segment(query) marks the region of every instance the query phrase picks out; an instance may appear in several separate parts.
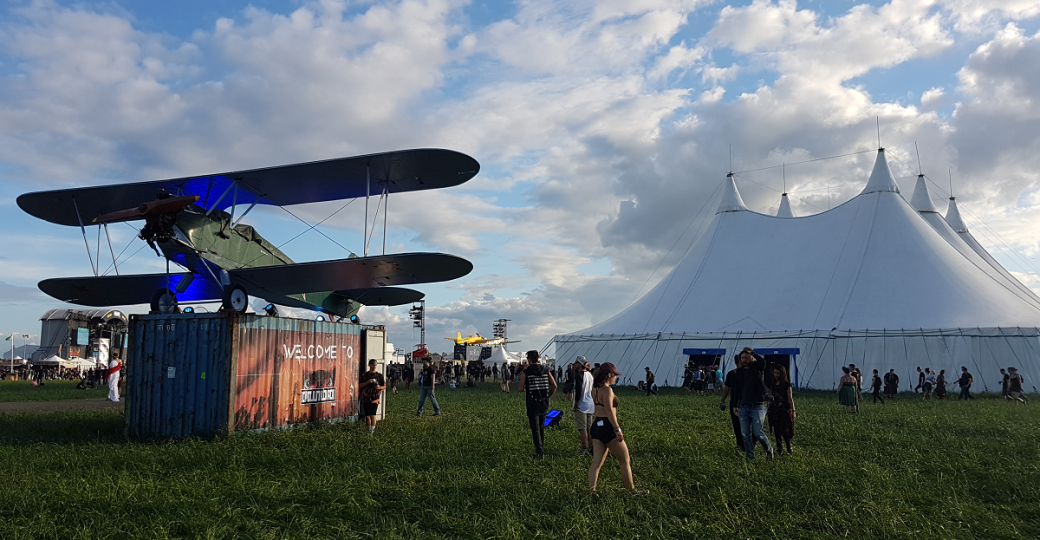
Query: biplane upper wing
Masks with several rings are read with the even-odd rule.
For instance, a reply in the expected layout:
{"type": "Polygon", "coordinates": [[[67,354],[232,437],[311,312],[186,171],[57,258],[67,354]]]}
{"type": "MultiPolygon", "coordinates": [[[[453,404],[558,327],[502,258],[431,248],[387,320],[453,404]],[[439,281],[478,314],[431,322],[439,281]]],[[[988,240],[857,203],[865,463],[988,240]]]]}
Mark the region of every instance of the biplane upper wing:
{"type": "Polygon", "coordinates": [[[267,204],[280,206],[363,197],[369,192],[376,196],[385,190],[392,193],[451,187],[469,180],[479,172],[479,163],[468,155],[445,149],[413,149],[298,164],[153,181],[57,190],[24,194],[17,198],[18,205],[29,214],[52,223],[73,226],[90,224],[94,218],[134,207],[155,199],[159,189],[164,189],[172,195],[198,195],[201,207],[224,209],[233,205],[267,204]]]}

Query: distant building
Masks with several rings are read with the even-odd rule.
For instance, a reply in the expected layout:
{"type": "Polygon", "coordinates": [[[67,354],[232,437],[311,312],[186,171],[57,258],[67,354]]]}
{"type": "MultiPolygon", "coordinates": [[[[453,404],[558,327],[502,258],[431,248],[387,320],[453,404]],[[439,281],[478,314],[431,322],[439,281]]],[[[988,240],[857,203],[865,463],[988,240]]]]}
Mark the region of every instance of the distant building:
{"type": "Polygon", "coordinates": [[[127,327],[127,316],[120,311],[108,309],[80,310],[68,309],[53,309],[41,316],[41,335],[39,348],[32,354],[31,361],[38,361],[54,355],[64,358],[97,358],[102,349],[120,354],[120,358],[125,358],[127,327]]]}

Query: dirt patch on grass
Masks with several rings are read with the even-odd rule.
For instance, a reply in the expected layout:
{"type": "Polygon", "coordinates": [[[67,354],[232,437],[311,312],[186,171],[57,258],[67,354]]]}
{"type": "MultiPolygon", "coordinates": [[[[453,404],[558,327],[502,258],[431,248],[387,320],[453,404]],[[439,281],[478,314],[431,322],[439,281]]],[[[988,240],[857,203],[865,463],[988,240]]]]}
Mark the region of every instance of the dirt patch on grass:
{"type": "Polygon", "coordinates": [[[10,414],[59,411],[66,410],[88,410],[111,409],[115,408],[122,409],[125,401],[112,402],[105,398],[96,398],[94,399],[82,399],[49,401],[0,402],[0,414],[10,414]]]}

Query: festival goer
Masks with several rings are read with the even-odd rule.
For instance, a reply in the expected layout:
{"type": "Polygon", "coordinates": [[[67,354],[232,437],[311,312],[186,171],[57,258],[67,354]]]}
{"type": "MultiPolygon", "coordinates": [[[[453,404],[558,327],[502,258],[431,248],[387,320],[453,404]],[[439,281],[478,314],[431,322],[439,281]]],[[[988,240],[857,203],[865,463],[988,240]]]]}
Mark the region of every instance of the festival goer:
{"type": "Polygon", "coordinates": [[[724,383],[724,389],[721,398],[720,409],[724,411],[728,411],[735,437],[737,446],[740,451],[744,452],[744,440],[742,435],[738,412],[742,387],[740,370],[741,362],[741,354],[734,355],[734,369],[729,371],[726,375],[724,383]],[[726,400],[727,396],[731,396],[729,407],[727,407],[726,400]]]}
{"type": "Polygon", "coordinates": [[[918,383],[914,390],[915,394],[918,393],[918,390],[922,389],[924,385],[925,379],[925,375],[921,367],[917,366],[918,378],[918,383]]]}
{"type": "Polygon", "coordinates": [[[409,391],[415,375],[414,366],[413,361],[409,360],[405,362],[403,370],[403,377],[405,384],[405,389],[409,391]]]}
{"type": "Polygon", "coordinates": [[[611,386],[621,374],[613,363],[608,362],[601,365],[594,379],[592,395],[596,417],[590,430],[593,446],[593,456],[588,475],[589,487],[592,492],[596,492],[599,474],[608,454],[614,455],[618,459],[621,469],[621,477],[624,487],[633,494],[642,495],[648,492],[635,489],[631,467],[629,451],[617,418],[617,410],[619,402],[611,386]]]}
{"type": "Polygon", "coordinates": [[[526,407],[535,450],[535,458],[544,459],[544,425],[549,406],[550,397],[557,391],[557,386],[551,370],[547,367],[541,364],[538,351],[531,350],[526,353],[528,365],[521,374],[518,386],[518,392],[526,394],[526,407]]]}
{"type": "Polygon", "coordinates": [[[1008,399],[1008,392],[1010,375],[1002,368],[999,370],[1001,375],[1002,385],[1001,397],[1004,399],[1008,399]]]}
{"type": "Polygon", "coordinates": [[[861,402],[861,397],[863,385],[863,374],[861,370],[854,364],[850,363],[848,367],[850,368],[850,373],[856,380],[856,389],[857,407],[860,400],[861,402]]]}
{"type": "Polygon", "coordinates": [[[885,403],[883,398],[881,398],[880,393],[882,386],[882,380],[879,374],[877,369],[873,369],[873,375],[871,385],[873,399],[873,403],[877,404],[879,400],[883,405],[885,403]]]}
{"type": "Polygon", "coordinates": [[[925,368],[925,380],[923,388],[923,399],[927,400],[931,400],[932,390],[934,385],[935,375],[929,368],[925,368]]]}
{"type": "Polygon", "coordinates": [[[970,394],[970,388],[973,381],[973,377],[968,371],[966,367],[962,365],[962,374],[958,380],[958,384],[961,391],[958,400],[963,400],[974,399],[970,394]]]}
{"type": "Polygon", "coordinates": [[[438,416],[442,413],[438,402],[435,396],[436,370],[432,365],[429,356],[423,359],[423,367],[420,376],[420,395],[417,416],[422,416],[427,396],[429,397],[434,408],[434,416],[438,416]]]}
{"type": "Polygon", "coordinates": [[[571,374],[573,386],[573,412],[581,446],[579,455],[592,455],[593,449],[589,433],[595,417],[595,408],[592,398],[593,378],[589,372],[589,365],[587,359],[583,356],[578,356],[572,367],[571,374]]]}
{"type": "Polygon", "coordinates": [[[366,421],[369,430],[369,434],[373,435],[378,421],[377,416],[381,396],[386,387],[384,376],[377,369],[377,360],[369,359],[369,370],[362,374],[359,379],[359,388],[362,398],[362,406],[366,421]]]}
{"type": "Polygon", "coordinates": [[[1013,401],[1023,404],[1027,402],[1022,396],[1024,378],[1017,372],[1017,368],[1013,367],[1009,367],[1008,394],[1007,399],[1013,401]]]}
{"type": "Polygon", "coordinates": [[[944,399],[947,392],[946,388],[947,380],[946,382],[945,370],[941,370],[936,378],[934,392],[935,396],[941,399],[944,399]]]}
{"type": "Polygon", "coordinates": [[[763,428],[766,412],[767,390],[764,379],[765,359],[749,347],[745,347],[740,354],[741,358],[741,378],[742,386],[738,412],[747,460],[753,460],[755,456],[755,443],[761,443],[767,454],[767,458],[772,460],[774,456],[774,451],[767,436],[763,432],[763,428]]]}
{"type": "Polygon", "coordinates": [[[694,373],[694,369],[692,361],[685,365],[683,374],[682,379],[683,379],[682,388],[688,393],[693,389],[694,373]]]}
{"type": "Polygon", "coordinates": [[[510,384],[514,374],[514,367],[510,364],[503,366],[502,373],[502,379],[500,385],[502,392],[506,393],[510,393],[510,384]]]}
{"type": "Polygon", "coordinates": [[[779,455],[783,456],[785,447],[788,454],[793,453],[792,442],[796,413],[793,398],[793,389],[786,370],[782,365],[777,364],[772,367],[772,375],[770,383],[770,401],[767,412],[770,428],[777,443],[777,448],[779,455]]]}
{"type": "Polygon", "coordinates": [[[851,375],[851,370],[847,367],[842,367],[843,375],[840,379],[839,383],[838,398],[840,403],[845,406],[847,413],[853,413],[858,412],[858,403],[856,395],[858,393],[856,389],[856,381],[855,377],[851,375]]]}
{"type": "Polygon", "coordinates": [[[107,372],[109,391],[108,400],[115,402],[120,402],[119,384],[121,365],[118,354],[113,353],[109,363],[109,368],[107,372]]]}
{"type": "Polygon", "coordinates": [[[885,386],[885,394],[891,398],[895,397],[898,391],[899,378],[894,369],[890,369],[890,372],[886,374],[884,378],[885,386]]]}
{"type": "Polygon", "coordinates": [[[722,392],[723,383],[724,381],[723,372],[720,365],[714,366],[714,371],[716,383],[716,391],[720,393],[722,392]]]}
{"type": "Polygon", "coordinates": [[[652,392],[654,395],[658,395],[655,386],[655,376],[648,366],[645,367],[646,375],[645,385],[646,395],[649,396],[652,392]]]}

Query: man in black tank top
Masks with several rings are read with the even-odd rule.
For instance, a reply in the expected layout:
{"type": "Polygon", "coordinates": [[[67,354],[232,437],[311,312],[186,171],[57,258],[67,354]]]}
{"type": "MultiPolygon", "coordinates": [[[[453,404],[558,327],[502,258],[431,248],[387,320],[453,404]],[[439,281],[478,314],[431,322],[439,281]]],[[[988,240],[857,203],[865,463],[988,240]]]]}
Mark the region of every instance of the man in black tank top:
{"type": "Polygon", "coordinates": [[[557,385],[550,369],[539,363],[539,355],[537,351],[532,350],[527,352],[527,358],[529,365],[523,370],[518,387],[518,391],[526,394],[526,407],[537,459],[542,459],[544,450],[544,424],[549,407],[549,399],[557,391],[557,385]]]}

